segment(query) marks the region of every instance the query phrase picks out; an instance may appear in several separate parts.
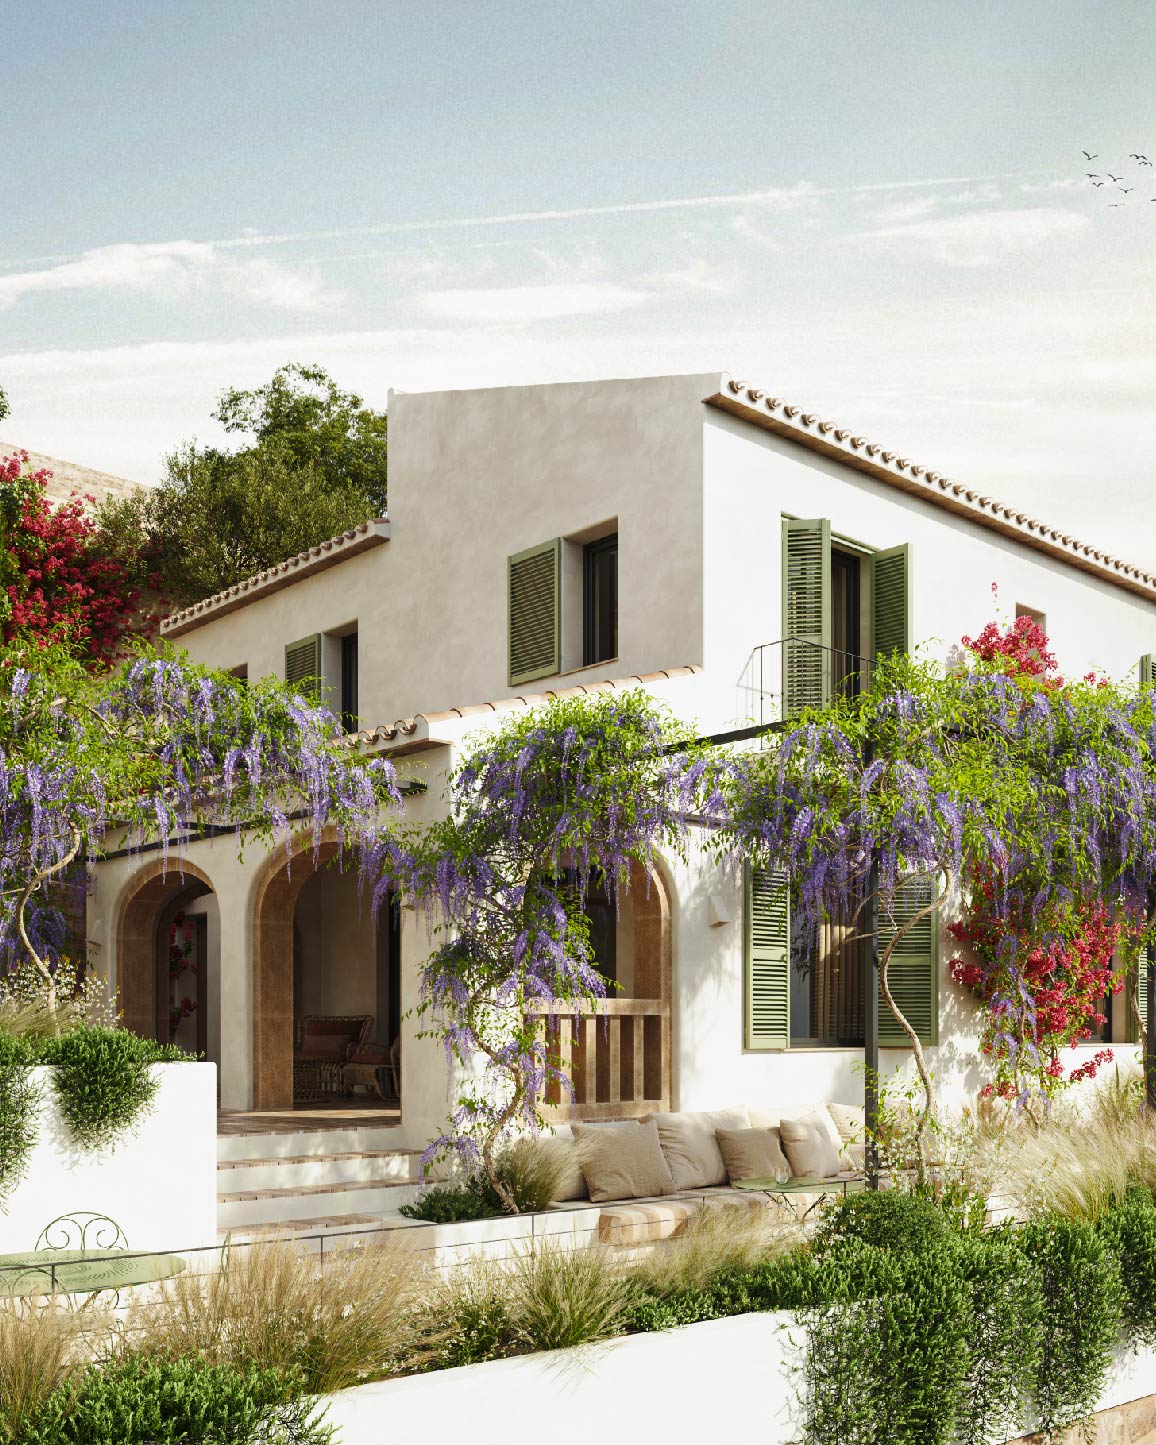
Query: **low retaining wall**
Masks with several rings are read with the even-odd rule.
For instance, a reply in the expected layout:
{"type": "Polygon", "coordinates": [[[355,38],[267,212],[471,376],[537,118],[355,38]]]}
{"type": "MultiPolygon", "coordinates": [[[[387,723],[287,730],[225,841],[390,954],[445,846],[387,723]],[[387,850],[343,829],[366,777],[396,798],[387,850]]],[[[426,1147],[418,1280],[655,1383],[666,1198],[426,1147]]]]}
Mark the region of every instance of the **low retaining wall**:
{"type": "MultiPolygon", "coordinates": [[[[509,1445],[512,1419],[535,1422],[558,1439],[593,1437],[602,1445],[632,1445],[652,1441],[681,1445],[738,1436],[759,1440],[760,1445],[790,1445],[801,1433],[794,1376],[803,1363],[804,1336],[792,1311],[736,1316],[659,1333],[630,1336],[576,1349],[530,1355],[356,1387],[329,1398],[328,1421],[335,1426],[335,1445],[380,1445],[383,1440],[425,1438],[434,1422],[460,1422],[446,1429],[465,1431],[472,1445],[509,1445]]],[[[1156,1351],[1121,1352],[1111,1370],[1092,1438],[1096,1445],[1156,1445],[1156,1351]]]]}
{"type": "MultiPolygon", "coordinates": [[[[153,1109],[111,1147],[91,1152],[78,1147],[61,1117],[49,1068],[39,1067],[32,1071],[40,1087],[38,1139],[30,1156],[28,1171],[0,1210],[0,1254],[33,1250],[46,1226],[62,1216],[101,1214],[116,1222],[131,1250],[170,1250],[216,1244],[216,1067],[211,1064],[178,1063],[151,1066],[160,1081],[153,1109]]],[[[61,1233],[58,1242],[65,1247],[73,1242],[61,1233]]]]}

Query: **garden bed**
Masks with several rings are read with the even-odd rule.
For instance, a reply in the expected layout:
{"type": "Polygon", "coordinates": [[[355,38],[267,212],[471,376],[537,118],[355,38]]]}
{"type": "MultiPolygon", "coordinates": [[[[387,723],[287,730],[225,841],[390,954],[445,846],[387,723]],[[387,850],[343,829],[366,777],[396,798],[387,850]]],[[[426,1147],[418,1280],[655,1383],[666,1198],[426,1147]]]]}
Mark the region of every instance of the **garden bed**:
{"type": "MultiPolygon", "coordinates": [[[[378,1445],[387,1430],[391,1438],[420,1438],[434,1418],[468,1420],[471,1445],[506,1445],[510,1435],[509,1408],[514,1399],[521,1416],[557,1432],[561,1421],[583,1421],[604,1445],[633,1445],[639,1441],[710,1441],[731,1430],[758,1439],[762,1445],[786,1445],[800,1438],[803,1423],[796,1393],[796,1374],[802,1369],[804,1331],[793,1311],[733,1316],[662,1332],[629,1336],[586,1346],[476,1364],[355,1387],[328,1398],[325,1420],[335,1427],[335,1445],[378,1445]]],[[[1156,1351],[1117,1349],[1097,1410],[1114,1412],[1110,1439],[1124,1445],[1151,1440],[1151,1433],[1128,1433],[1129,1417],[1141,1430],[1152,1413],[1129,1406],[1151,1398],[1156,1381],[1156,1351]]]]}
{"type": "Polygon", "coordinates": [[[83,1243],[96,1246],[94,1215],[113,1221],[131,1250],[170,1250],[216,1243],[216,1070],[214,1065],[183,1062],[150,1065],[158,1086],[153,1104],[128,1129],[108,1144],[93,1148],[80,1148],[63,1118],[49,1067],[30,1070],[35,1092],[35,1137],[24,1173],[0,1209],[0,1254],[27,1251],[43,1246],[74,1247],[81,1242],[77,1231],[87,1224],[93,1232],[83,1243]],[[57,1219],[64,1222],[46,1239],[43,1232],[57,1219]]]}

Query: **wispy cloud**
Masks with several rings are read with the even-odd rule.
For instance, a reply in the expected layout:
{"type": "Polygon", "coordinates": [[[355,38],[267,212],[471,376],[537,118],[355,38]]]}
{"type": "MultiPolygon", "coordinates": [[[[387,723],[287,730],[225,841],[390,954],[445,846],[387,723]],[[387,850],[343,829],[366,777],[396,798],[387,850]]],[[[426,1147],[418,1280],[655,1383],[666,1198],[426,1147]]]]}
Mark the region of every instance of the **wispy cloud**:
{"type": "Polygon", "coordinates": [[[231,296],[282,309],[316,311],[328,309],[342,299],[312,273],[289,267],[268,257],[239,258],[223,253],[212,243],[180,240],[161,243],[121,243],[88,250],[77,258],[40,268],[0,274],[0,309],[10,307],[29,295],[72,291],[184,294],[215,288],[231,296]]]}
{"type": "Polygon", "coordinates": [[[608,283],[580,282],[506,287],[472,288],[454,288],[427,292],[421,299],[424,311],[440,320],[497,323],[518,323],[613,313],[641,304],[649,298],[646,292],[608,283]]]}
{"type": "Polygon", "coordinates": [[[906,256],[924,257],[945,265],[970,268],[993,265],[1053,241],[1071,239],[1088,231],[1091,221],[1081,213],[1065,209],[1040,207],[1027,209],[998,209],[884,225],[858,233],[851,239],[878,248],[884,248],[906,256]]]}

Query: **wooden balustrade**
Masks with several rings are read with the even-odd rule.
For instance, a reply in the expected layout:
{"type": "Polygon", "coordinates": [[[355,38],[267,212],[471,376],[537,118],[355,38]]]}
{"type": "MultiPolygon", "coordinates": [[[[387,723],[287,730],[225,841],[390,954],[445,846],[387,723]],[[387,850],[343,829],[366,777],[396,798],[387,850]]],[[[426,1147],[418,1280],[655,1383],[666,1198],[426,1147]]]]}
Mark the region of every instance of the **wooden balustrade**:
{"type": "Polygon", "coordinates": [[[573,1014],[564,1003],[542,1003],[530,1010],[528,1016],[538,1020],[539,1038],[546,1043],[553,1062],[572,1083],[573,1094],[556,1080],[547,1085],[542,1105],[544,1116],[557,1122],[625,1118],[671,1108],[671,1012],[668,1000],[641,998],[615,998],[601,1002],[596,1011],[573,1014]]]}

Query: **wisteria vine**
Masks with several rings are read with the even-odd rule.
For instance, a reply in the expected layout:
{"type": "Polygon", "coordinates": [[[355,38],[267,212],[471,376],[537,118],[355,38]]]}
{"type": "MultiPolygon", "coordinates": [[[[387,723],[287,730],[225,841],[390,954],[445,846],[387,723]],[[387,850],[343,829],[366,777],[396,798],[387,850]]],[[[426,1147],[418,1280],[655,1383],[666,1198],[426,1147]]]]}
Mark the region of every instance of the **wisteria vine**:
{"type": "Polygon", "coordinates": [[[393,767],[386,759],[360,760],[341,744],[334,716],[269,678],[249,687],[236,678],[163,655],[144,654],[96,677],[60,648],[36,652],[33,666],[10,654],[0,669],[0,942],[6,960],[22,957],[41,974],[49,1009],[56,1005],[51,945],[60,938],[60,922],[33,901],[45,882],[99,855],[107,845],[137,850],[155,844],[165,860],[208,826],[233,828],[240,848],[247,839],[286,843],[303,829],[319,847],[323,829],[330,826],[343,846],[366,858],[383,837],[382,810],[400,803],[393,767]]]}

